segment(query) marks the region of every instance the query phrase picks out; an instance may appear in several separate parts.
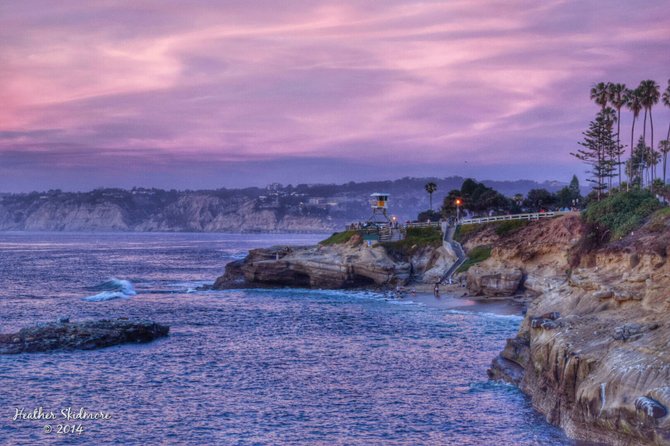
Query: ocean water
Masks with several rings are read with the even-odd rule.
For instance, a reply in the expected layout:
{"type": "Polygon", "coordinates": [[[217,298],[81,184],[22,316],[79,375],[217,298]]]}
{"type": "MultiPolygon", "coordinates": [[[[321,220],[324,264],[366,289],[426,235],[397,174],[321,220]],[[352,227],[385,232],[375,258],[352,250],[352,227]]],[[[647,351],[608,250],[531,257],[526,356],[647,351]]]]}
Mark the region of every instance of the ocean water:
{"type": "Polygon", "coordinates": [[[532,409],[529,399],[512,386],[487,381],[486,367],[520,325],[520,316],[462,310],[418,301],[394,301],[374,292],[285,289],[264,289],[197,292],[198,286],[213,282],[229,260],[243,257],[248,249],[282,243],[309,244],[323,237],[312,235],[144,234],[78,234],[0,233],[0,333],[67,315],[74,320],[116,317],[146,318],[171,325],[170,337],[147,344],[117,346],[101,350],[0,356],[0,444],[193,445],[548,445],[574,444],[532,409]],[[60,410],[108,413],[109,420],[62,421],[60,410]],[[39,407],[58,416],[57,420],[12,420],[18,408],[27,412],[39,407]],[[57,424],[82,425],[82,433],[56,433],[57,424]],[[54,431],[45,433],[47,423],[54,431]]]}

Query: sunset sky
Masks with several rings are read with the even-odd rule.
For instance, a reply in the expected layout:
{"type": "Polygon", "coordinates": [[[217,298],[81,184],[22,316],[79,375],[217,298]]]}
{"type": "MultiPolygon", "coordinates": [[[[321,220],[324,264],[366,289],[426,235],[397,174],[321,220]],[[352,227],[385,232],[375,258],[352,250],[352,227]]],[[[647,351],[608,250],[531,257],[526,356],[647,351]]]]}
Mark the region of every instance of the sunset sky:
{"type": "MultiPolygon", "coordinates": [[[[623,82],[634,87],[643,79],[655,79],[664,90],[670,76],[670,6],[666,0],[632,2],[628,0],[372,1],[167,1],[39,1],[26,0],[0,2],[0,192],[50,189],[85,190],[103,186],[152,186],[168,188],[214,188],[281,183],[328,182],[420,176],[472,175],[480,179],[554,179],[568,182],[573,172],[583,176],[584,167],[569,155],[598,108],[588,98],[590,85],[599,81],[623,82]]],[[[659,103],[653,110],[656,142],[666,136],[670,111],[659,103]]],[[[622,138],[629,140],[631,117],[624,112],[622,138]]]]}

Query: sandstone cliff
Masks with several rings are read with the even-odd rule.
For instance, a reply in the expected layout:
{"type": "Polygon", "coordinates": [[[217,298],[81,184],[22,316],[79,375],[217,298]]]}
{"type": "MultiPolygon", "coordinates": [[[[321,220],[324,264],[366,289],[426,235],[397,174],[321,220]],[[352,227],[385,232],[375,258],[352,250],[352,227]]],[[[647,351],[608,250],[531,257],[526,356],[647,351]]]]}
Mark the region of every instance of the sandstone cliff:
{"type": "Polygon", "coordinates": [[[254,197],[222,197],[209,193],[162,193],[168,197],[157,195],[149,198],[133,195],[125,190],[98,196],[45,196],[43,200],[38,198],[15,204],[8,199],[0,202],[0,230],[41,231],[120,231],[209,232],[259,232],[266,231],[289,232],[329,232],[345,224],[345,220],[330,219],[326,216],[315,216],[308,213],[290,213],[278,208],[264,208],[254,197]]]}
{"type": "Polygon", "coordinates": [[[570,255],[582,230],[577,217],[564,217],[553,220],[533,223],[504,240],[488,240],[494,244],[491,258],[480,266],[492,273],[502,267],[518,267],[526,277],[525,286],[539,294],[531,304],[517,337],[510,340],[501,355],[495,359],[489,373],[492,378],[503,379],[514,383],[531,396],[534,406],[573,437],[615,445],[670,444],[670,419],[667,409],[670,405],[670,323],[666,320],[670,310],[670,266],[667,261],[670,238],[670,225],[667,219],[650,223],[623,240],[577,257],[570,255]]]}
{"type": "Polygon", "coordinates": [[[557,218],[531,222],[508,234],[497,235],[495,225],[485,226],[465,238],[463,245],[467,252],[476,247],[486,245],[491,247],[491,257],[470,269],[467,274],[467,281],[470,291],[474,294],[482,294],[491,296],[510,295],[521,290],[531,294],[542,294],[547,288],[555,287],[567,280],[567,273],[569,269],[567,253],[580,238],[583,230],[579,214],[575,213],[557,218]]]}

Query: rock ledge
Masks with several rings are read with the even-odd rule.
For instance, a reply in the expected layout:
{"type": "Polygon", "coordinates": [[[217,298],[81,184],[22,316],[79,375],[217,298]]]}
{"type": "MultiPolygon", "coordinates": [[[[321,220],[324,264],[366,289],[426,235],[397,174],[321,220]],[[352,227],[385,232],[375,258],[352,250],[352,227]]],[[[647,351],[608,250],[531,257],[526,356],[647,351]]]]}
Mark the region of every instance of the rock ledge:
{"type": "Polygon", "coordinates": [[[170,327],[149,321],[121,319],[110,320],[86,321],[72,323],[66,318],[61,318],[58,322],[44,323],[22,329],[16,333],[0,334],[0,354],[13,354],[62,350],[91,350],[126,343],[145,343],[168,335],[170,327]]]}

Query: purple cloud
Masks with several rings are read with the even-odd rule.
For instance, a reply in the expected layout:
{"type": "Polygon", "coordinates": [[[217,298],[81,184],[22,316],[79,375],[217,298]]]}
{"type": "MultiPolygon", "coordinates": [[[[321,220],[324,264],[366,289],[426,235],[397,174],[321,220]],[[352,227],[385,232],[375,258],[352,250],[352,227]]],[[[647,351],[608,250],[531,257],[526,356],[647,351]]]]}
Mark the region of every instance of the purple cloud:
{"type": "MultiPolygon", "coordinates": [[[[87,188],[103,185],[169,185],[177,178],[182,187],[214,187],[265,183],[295,177],[295,181],[343,181],[387,176],[457,174],[493,178],[568,179],[572,173],[583,173],[584,167],[569,155],[597,109],[588,99],[590,84],[600,81],[626,82],[629,86],[651,77],[664,87],[670,74],[669,11],[662,0],[643,3],[580,1],[439,2],[297,1],[277,7],[277,2],[213,2],[137,1],[95,3],[30,1],[0,4],[0,160],[1,190],[44,188],[87,188]]],[[[658,105],[653,111],[658,135],[663,135],[670,120],[670,111],[658,105]]],[[[627,141],[630,116],[623,114],[623,139],[627,141]]]]}

